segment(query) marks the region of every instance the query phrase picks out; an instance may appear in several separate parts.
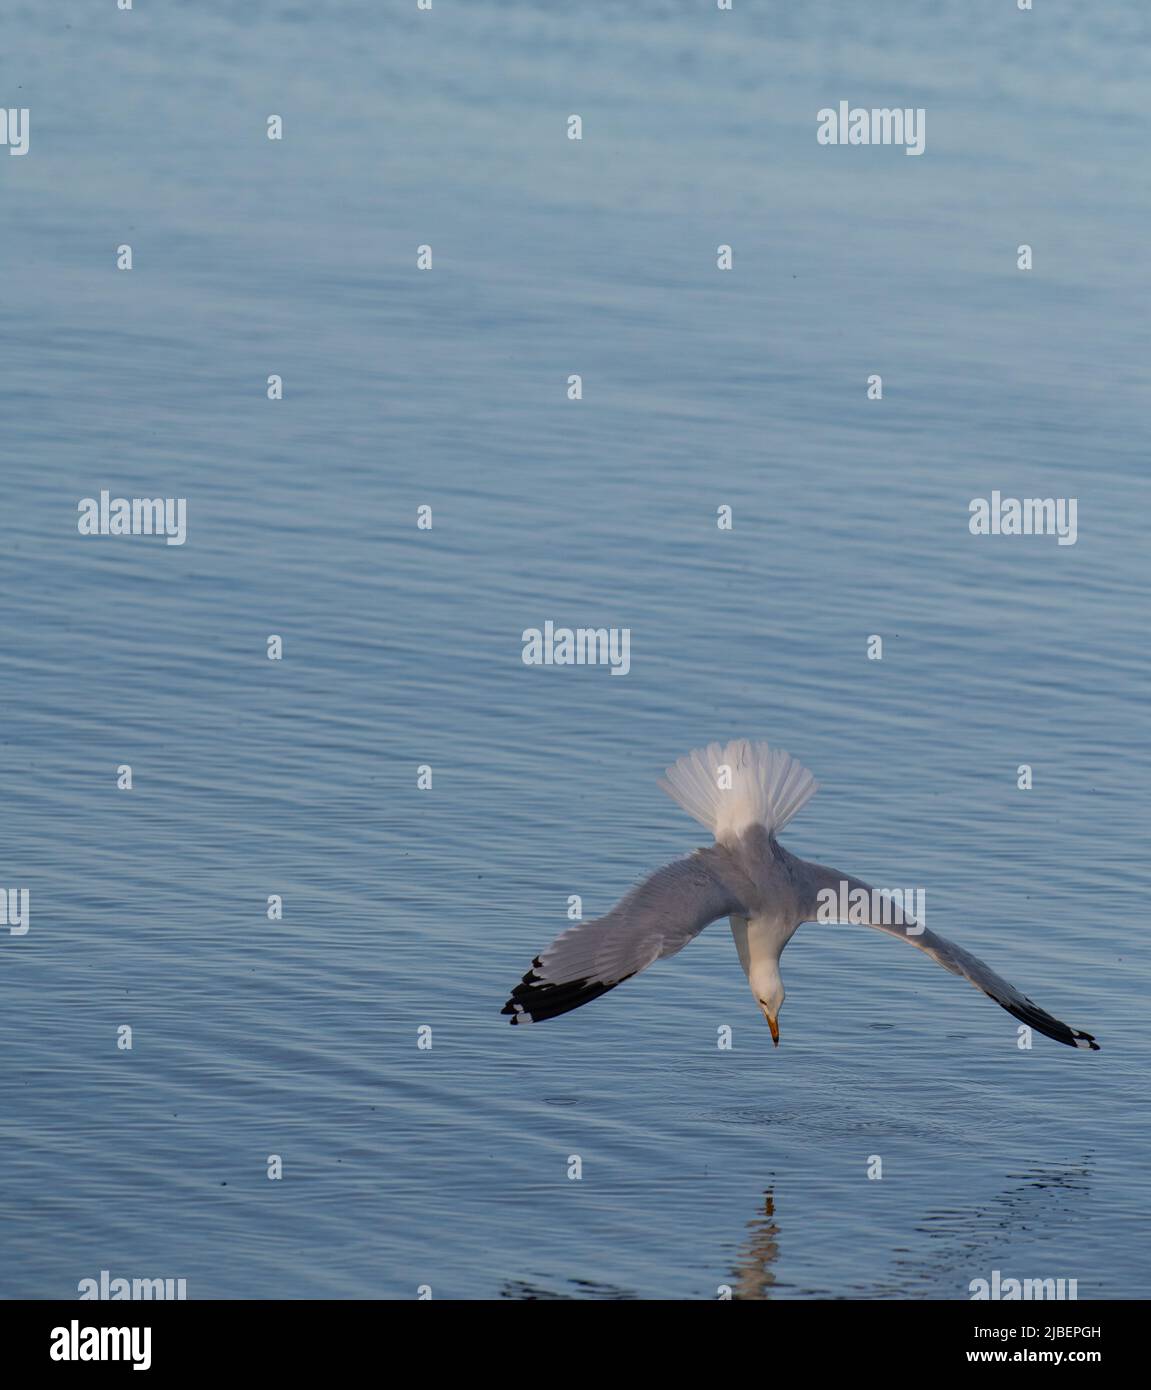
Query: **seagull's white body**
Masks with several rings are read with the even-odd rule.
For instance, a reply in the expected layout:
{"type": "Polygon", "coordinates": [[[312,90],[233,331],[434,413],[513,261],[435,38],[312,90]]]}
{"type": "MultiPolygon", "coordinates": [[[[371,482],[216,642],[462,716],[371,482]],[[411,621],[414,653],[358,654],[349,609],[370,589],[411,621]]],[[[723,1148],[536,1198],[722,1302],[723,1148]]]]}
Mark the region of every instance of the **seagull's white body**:
{"type": "MultiPolygon", "coordinates": [[[[723,747],[715,743],[676,761],[660,784],[668,794],[714,834],[715,843],[660,869],[628,893],[606,917],[578,924],[561,934],[536,960],[503,1009],[514,1025],[539,1021],[563,1014],[607,992],[658,959],[675,954],[711,922],[727,915],[742,968],[778,1044],[778,1016],[784,997],[779,957],[798,927],[826,907],[829,891],[842,902],[847,894],[860,893],[873,902],[877,895],[860,880],[789,853],[776,835],[818,790],[813,776],[786,753],[762,743],[737,740],[723,747]]],[[[964,977],[1021,1021],[1055,1040],[1082,1049],[1099,1050],[1093,1038],[1054,1019],[974,956],[903,915],[867,915],[865,923],[907,940],[953,973],[964,977]]]]}
{"type": "Polygon", "coordinates": [[[733,914],[730,918],[731,929],[740,962],[753,992],[758,1000],[767,1000],[783,993],[780,963],[781,953],[799,926],[799,922],[792,922],[788,916],[762,914],[751,918],[733,914]]]}

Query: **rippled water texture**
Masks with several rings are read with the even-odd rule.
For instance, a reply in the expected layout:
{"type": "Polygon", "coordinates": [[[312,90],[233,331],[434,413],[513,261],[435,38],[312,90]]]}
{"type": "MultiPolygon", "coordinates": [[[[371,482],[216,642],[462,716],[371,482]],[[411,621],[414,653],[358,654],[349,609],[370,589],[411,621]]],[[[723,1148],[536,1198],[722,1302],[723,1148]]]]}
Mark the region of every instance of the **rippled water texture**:
{"type": "Polygon", "coordinates": [[[15,1],[6,20],[0,103],[31,110],[30,154],[0,158],[3,681],[0,834],[4,884],[31,890],[31,931],[0,937],[1,1295],[68,1298],[86,1276],[186,1277],[190,1297],[555,1298],[961,1297],[975,1277],[1077,1277],[1080,1298],[1147,1295],[1147,482],[1149,189],[1144,112],[1151,12],[1120,3],[814,5],[621,3],[207,3],[116,7],[15,1]],[[700,743],[744,735],[775,740],[812,768],[823,789],[785,834],[790,848],[882,884],[925,887],[930,926],[972,950],[1104,1049],[1017,1048],[1014,1020],[917,953],[865,928],[804,927],[786,953],[782,1046],[774,1050],[724,925],[602,1001],[540,1028],[509,1029],[497,1010],[579,893],[589,917],[701,836],[654,784],[666,763],[700,743]],[[188,498],[187,544],[79,536],[76,502],[99,491],[188,498]],[[927,110],[927,152],[818,146],[815,111],[839,101],[927,110]],[[520,633],[546,622],[631,628],[631,673],[524,666],[520,633]],[[971,536],[967,504],[990,493],[1078,498],[1078,543],[971,536]]]}

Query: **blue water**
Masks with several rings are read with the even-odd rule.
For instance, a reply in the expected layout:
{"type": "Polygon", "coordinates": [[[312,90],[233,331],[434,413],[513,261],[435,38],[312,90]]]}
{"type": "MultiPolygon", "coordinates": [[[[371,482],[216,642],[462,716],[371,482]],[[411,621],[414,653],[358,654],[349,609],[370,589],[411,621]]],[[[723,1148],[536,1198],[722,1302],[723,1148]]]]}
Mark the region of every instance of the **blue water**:
{"type": "Polygon", "coordinates": [[[1081,1298],[1148,1295],[1147,1180],[1147,683],[1148,170],[1143,119],[1151,11],[1118,3],[792,5],[460,3],[177,3],[136,8],[16,0],[6,21],[0,104],[31,109],[30,154],[0,157],[3,681],[1,885],[31,890],[31,931],[1,937],[0,1296],[71,1297],[87,1276],[186,1277],[189,1297],[685,1297],[964,1297],[976,1277],[1076,1277],[1081,1298]],[[929,920],[1103,1047],[1018,1049],[1014,1020],[921,955],[864,928],[805,926],[786,953],[782,1046],[775,1051],[723,925],[605,999],[540,1028],[509,1029],[498,1008],[579,893],[588,917],[701,836],[654,780],[681,752],[735,735],[772,739],[810,766],[823,788],[784,836],[791,849],[882,884],[925,886],[929,920]],[[76,503],[99,492],[188,498],[188,543],[79,536],[76,503]],[[815,111],[838,102],[927,109],[927,153],[817,145],[815,111]],[[519,635],[546,622],[632,629],[632,671],[525,667],[519,635]],[[1078,543],[970,535],[968,502],[991,493],[1078,498],[1078,543]]]}

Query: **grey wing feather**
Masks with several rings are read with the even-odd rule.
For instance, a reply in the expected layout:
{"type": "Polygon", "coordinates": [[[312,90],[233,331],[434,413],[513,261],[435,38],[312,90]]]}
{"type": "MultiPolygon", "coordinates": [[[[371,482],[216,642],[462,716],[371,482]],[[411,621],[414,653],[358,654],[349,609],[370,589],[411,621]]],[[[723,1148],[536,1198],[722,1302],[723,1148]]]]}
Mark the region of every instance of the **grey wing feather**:
{"type": "Polygon", "coordinates": [[[870,923],[892,935],[903,938],[923,951],[949,971],[966,979],[1016,1018],[1053,1040],[1075,1047],[1092,1050],[1100,1050],[1093,1036],[1070,1027],[1046,1012],[975,956],[944,938],[926,929],[917,934],[903,926],[870,923]]]}
{"type": "Polygon", "coordinates": [[[535,961],[502,1010],[515,1023],[539,1021],[568,1012],[605,992],[660,959],[677,953],[715,919],[744,911],[741,895],[720,851],[710,847],[661,868],[634,888],[605,917],[577,924],[562,933],[535,961]]]}
{"type": "MultiPolygon", "coordinates": [[[[1044,1035],[1063,1044],[1087,1050],[1100,1050],[1092,1035],[1072,1028],[1046,1012],[975,956],[948,940],[920,926],[908,915],[902,922],[868,921],[866,924],[906,941],[924,952],[950,972],[967,980],[1013,1016],[1044,1035]]],[[[831,888],[835,890],[840,881],[848,885],[848,891],[863,889],[872,901],[874,890],[861,881],[822,866],[809,864],[804,867],[813,871],[805,898],[805,916],[809,921],[816,917],[816,894],[821,889],[831,888]]]]}

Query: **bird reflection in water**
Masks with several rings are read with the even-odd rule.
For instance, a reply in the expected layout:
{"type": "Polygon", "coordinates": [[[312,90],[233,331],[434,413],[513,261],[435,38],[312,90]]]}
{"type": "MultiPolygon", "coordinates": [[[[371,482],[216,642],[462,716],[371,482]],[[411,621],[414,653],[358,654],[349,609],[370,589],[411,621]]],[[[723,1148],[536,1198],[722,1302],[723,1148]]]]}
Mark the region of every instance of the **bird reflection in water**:
{"type": "Polygon", "coordinates": [[[779,1256],[778,1229],[775,1219],[773,1191],[769,1188],[764,1195],[763,1214],[752,1219],[748,1224],[749,1235],[741,1256],[733,1269],[731,1284],[733,1299],[769,1299],[776,1277],[772,1267],[779,1256]]]}

